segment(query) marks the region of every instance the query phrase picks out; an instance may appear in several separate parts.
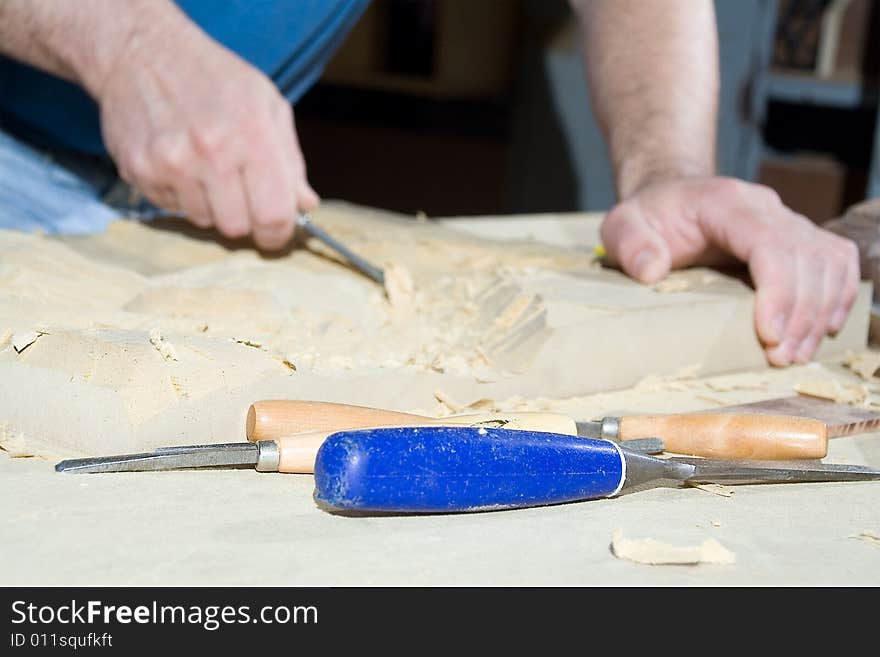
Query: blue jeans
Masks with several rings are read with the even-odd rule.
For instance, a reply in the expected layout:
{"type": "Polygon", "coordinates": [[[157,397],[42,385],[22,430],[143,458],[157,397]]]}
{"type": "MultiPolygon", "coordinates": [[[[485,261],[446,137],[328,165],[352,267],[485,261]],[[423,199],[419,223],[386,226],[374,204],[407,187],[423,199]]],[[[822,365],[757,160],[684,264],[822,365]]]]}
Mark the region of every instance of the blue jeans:
{"type": "Polygon", "coordinates": [[[0,228],[50,233],[83,234],[102,232],[111,221],[121,218],[150,219],[161,214],[160,210],[138,195],[119,179],[111,163],[103,157],[40,151],[0,130],[0,228]]]}

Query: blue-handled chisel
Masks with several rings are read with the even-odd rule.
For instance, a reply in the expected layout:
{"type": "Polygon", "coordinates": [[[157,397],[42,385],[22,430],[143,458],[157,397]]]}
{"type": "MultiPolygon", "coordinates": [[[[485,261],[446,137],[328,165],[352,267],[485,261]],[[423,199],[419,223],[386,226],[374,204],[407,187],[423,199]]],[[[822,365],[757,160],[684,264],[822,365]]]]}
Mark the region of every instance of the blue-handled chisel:
{"type": "Polygon", "coordinates": [[[657,485],[716,482],[729,484],[880,479],[880,471],[860,466],[823,464],[813,461],[743,461],[690,458],[657,458],[625,449],[610,440],[596,440],[543,432],[466,427],[409,427],[344,431],[333,434],[320,446],[315,464],[316,500],[327,508],[347,511],[413,513],[462,512],[537,506],[614,496],[624,489],[657,485]]]}

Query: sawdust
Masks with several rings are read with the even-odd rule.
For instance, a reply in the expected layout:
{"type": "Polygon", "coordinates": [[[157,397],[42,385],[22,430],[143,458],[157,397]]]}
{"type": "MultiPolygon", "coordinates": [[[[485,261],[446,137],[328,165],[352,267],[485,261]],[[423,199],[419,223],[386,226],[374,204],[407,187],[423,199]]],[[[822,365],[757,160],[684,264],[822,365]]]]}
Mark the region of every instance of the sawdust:
{"type": "Polygon", "coordinates": [[[874,351],[869,351],[855,352],[848,350],[845,356],[844,365],[865,380],[873,380],[880,369],[880,352],[874,351]]]}
{"type": "Polygon", "coordinates": [[[165,361],[178,361],[178,355],[173,345],[163,338],[159,329],[157,328],[150,329],[149,337],[149,341],[165,361]]]}
{"type": "Polygon", "coordinates": [[[611,546],[612,553],[618,558],[649,565],[688,565],[709,564],[730,565],[736,562],[735,554],[720,544],[717,540],[710,538],[695,546],[680,547],[661,542],[651,538],[639,539],[624,539],[621,529],[616,529],[613,534],[611,546]]]}
{"type": "Polygon", "coordinates": [[[834,379],[812,379],[796,382],[793,388],[797,393],[819,398],[831,400],[841,404],[859,405],[864,403],[868,397],[869,392],[865,385],[857,384],[846,384],[834,379]]]}

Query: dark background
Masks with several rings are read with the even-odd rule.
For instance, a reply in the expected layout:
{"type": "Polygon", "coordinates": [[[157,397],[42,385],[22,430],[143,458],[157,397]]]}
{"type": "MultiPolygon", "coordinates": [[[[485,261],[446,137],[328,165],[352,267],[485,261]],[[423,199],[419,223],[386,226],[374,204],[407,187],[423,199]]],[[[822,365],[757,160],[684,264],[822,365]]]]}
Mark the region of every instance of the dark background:
{"type": "MultiPolygon", "coordinates": [[[[409,213],[424,212],[430,216],[608,209],[616,198],[603,144],[590,112],[576,25],[567,3],[561,0],[375,0],[320,80],[296,106],[296,119],[313,186],[324,196],[409,213]]],[[[830,0],[716,0],[722,63],[722,106],[719,124],[719,172],[772,185],[789,205],[820,222],[840,214],[848,205],[880,193],[880,175],[872,176],[877,108],[876,80],[878,65],[876,0],[853,0],[835,17],[830,0]]]]}

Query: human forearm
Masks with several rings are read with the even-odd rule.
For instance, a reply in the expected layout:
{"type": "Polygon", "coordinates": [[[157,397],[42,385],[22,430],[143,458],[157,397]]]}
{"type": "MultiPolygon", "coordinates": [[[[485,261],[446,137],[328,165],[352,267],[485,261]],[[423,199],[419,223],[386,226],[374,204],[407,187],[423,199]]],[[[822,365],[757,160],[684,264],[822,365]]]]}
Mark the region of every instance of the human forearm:
{"type": "Polygon", "coordinates": [[[93,96],[98,96],[106,79],[117,62],[125,56],[126,50],[137,47],[146,32],[171,34],[171,30],[190,29],[194,27],[171,0],[46,0],[0,0],[0,52],[40,69],[83,85],[93,96]]]}
{"type": "Polygon", "coordinates": [[[582,29],[593,107],[606,138],[614,169],[619,197],[626,198],[650,182],[714,174],[718,90],[719,86],[717,40],[714,10],[711,0],[651,0],[572,0],[582,29]]]}

